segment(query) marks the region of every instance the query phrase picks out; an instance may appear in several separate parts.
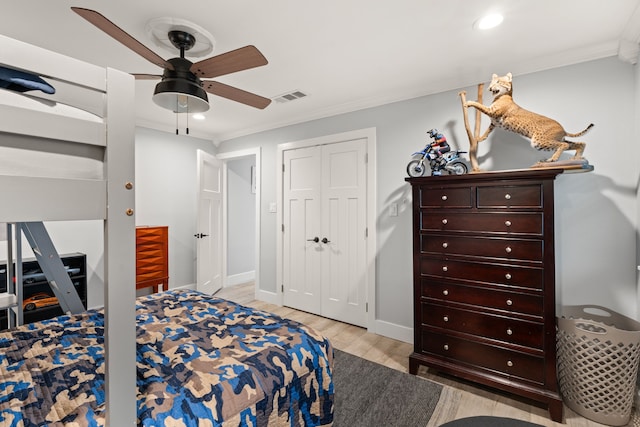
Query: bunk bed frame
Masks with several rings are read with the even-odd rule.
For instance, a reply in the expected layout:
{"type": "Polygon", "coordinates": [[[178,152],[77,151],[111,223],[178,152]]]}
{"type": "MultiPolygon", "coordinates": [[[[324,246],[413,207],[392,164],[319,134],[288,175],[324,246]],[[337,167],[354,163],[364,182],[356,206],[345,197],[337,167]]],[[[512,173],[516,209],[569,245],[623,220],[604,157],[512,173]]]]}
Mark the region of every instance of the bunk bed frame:
{"type": "Polygon", "coordinates": [[[55,96],[29,92],[29,100],[42,103],[43,108],[34,110],[0,103],[0,149],[5,150],[0,153],[0,223],[51,221],[100,220],[104,222],[104,255],[105,379],[106,421],[108,426],[136,425],[136,353],[135,282],[134,145],[134,80],[131,75],[112,69],[99,67],[0,35],[0,65],[42,76],[57,89],[55,96]],[[91,117],[58,114],[47,110],[55,104],[72,106],[88,113],[91,117]],[[56,159],[48,164],[29,167],[31,155],[40,150],[56,159]],[[69,164],[87,163],[86,176],[68,176],[69,164]],[[12,164],[4,164],[10,157],[12,164]]]}
{"type": "Polygon", "coordinates": [[[186,425],[315,425],[329,427],[333,422],[333,349],[328,339],[302,324],[191,290],[171,290],[137,298],[135,292],[134,133],[134,80],[131,75],[108,68],[102,68],[0,35],[0,66],[42,77],[57,89],[53,96],[34,91],[22,94],[0,88],[0,222],[15,224],[16,229],[33,231],[26,223],[90,220],[104,222],[104,315],[95,309],[17,327],[0,332],[0,383],[3,422],[28,420],[32,425],[69,419],[78,425],[93,425],[104,422],[107,427],[142,425],[179,424],[174,416],[187,421],[186,425]],[[96,371],[104,359],[104,378],[96,371]],[[71,395],[79,394],[83,401],[70,400],[71,395]],[[68,345],[69,336],[81,338],[68,345]],[[99,343],[104,328],[104,347],[99,343]],[[73,418],[63,418],[69,409],[73,418]]]}

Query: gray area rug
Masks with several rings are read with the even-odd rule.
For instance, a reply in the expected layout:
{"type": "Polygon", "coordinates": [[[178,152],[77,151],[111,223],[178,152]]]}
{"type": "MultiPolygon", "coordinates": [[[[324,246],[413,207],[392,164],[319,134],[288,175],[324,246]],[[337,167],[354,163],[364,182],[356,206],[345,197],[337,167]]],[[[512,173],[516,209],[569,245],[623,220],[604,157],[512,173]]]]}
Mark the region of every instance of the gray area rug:
{"type": "Polygon", "coordinates": [[[426,379],[392,369],[349,354],[336,349],[334,355],[334,370],[333,374],[335,393],[334,406],[334,427],[422,427],[426,426],[438,402],[443,387],[426,379]]]}

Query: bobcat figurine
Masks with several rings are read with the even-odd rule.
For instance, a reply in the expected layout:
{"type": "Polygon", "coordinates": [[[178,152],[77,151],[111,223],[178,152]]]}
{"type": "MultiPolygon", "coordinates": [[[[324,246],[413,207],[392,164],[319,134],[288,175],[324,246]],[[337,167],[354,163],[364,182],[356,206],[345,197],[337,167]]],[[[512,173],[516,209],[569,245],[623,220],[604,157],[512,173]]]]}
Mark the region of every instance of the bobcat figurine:
{"type": "Polygon", "coordinates": [[[470,100],[465,103],[465,107],[474,107],[491,118],[491,124],[481,139],[485,139],[496,126],[515,132],[530,139],[532,147],[538,150],[556,150],[546,162],[555,162],[565,150],[576,150],[572,160],[582,160],[586,143],[566,141],[565,137],[578,137],[583,135],[593,127],[591,123],[583,131],[576,133],[567,133],[557,121],[521,108],[512,99],[512,74],[508,72],[506,76],[499,77],[494,73],[488,90],[495,95],[492,104],[488,106],[470,100]]]}

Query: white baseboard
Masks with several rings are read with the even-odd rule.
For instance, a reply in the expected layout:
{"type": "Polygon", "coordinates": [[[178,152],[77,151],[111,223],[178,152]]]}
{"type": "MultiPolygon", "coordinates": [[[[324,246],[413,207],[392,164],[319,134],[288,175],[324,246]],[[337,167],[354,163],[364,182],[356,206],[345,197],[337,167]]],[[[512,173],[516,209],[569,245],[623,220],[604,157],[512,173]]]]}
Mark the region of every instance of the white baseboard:
{"type": "Polygon", "coordinates": [[[380,320],[375,320],[375,333],[383,336],[405,342],[413,345],[414,337],[414,333],[413,328],[403,326],[380,320]]]}
{"type": "Polygon", "coordinates": [[[248,271],[245,272],[227,276],[224,286],[232,286],[256,280],[255,279],[255,271],[248,271]]]}
{"type": "Polygon", "coordinates": [[[280,300],[279,302],[278,294],[275,292],[266,291],[261,289],[257,291],[256,299],[260,301],[263,301],[272,304],[277,305],[281,305],[280,300]]]}

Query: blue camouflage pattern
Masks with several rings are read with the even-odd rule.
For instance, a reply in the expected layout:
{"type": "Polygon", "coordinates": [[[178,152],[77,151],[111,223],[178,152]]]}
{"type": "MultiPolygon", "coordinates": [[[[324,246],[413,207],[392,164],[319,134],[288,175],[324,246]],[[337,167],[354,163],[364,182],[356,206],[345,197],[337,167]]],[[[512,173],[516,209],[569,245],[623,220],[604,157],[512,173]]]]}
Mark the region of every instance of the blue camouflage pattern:
{"type": "MultiPolygon", "coordinates": [[[[137,425],[150,427],[231,426],[332,426],[334,387],[332,377],[333,349],[327,338],[300,323],[192,290],[171,290],[138,298],[136,306],[137,330],[137,425]]],[[[0,333],[0,425],[10,427],[59,426],[96,427],[105,425],[104,363],[104,310],[90,310],[82,314],[61,316],[53,319],[22,326],[0,333]]]]}

